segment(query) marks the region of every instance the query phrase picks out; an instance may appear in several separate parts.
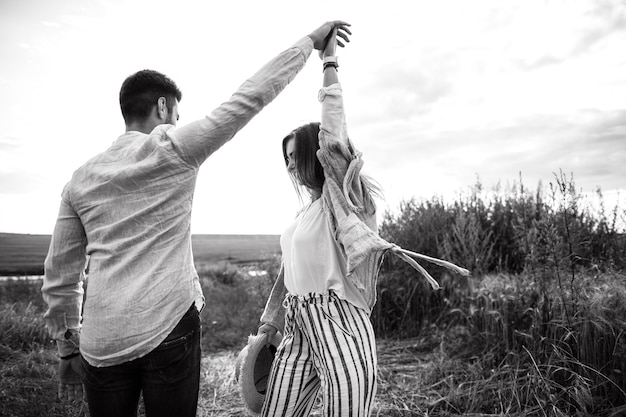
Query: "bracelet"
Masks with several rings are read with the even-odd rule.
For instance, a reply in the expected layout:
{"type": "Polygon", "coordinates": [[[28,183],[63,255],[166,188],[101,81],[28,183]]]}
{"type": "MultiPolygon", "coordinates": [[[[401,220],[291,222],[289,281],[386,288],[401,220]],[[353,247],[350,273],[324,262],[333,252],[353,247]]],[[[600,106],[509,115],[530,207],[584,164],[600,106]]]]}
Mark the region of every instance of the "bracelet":
{"type": "Polygon", "coordinates": [[[323,58],[323,71],[325,71],[327,67],[331,66],[335,68],[336,71],[339,66],[339,58],[336,56],[327,56],[323,58]]]}
{"type": "Polygon", "coordinates": [[[75,352],[65,356],[60,356],[60,359],[63,360],[67,360],[71,359],[80,355],[80,352],[75,352]]]}
{"type": "Polygon", "coordinates": [[[335,68],[336,71],[338,71],[338,67],[337,63],[333,62],[326,62],[328,63],[324,63],[323,67],[323,71],[324,71],[329,67],[331,67],[335,68]]]}

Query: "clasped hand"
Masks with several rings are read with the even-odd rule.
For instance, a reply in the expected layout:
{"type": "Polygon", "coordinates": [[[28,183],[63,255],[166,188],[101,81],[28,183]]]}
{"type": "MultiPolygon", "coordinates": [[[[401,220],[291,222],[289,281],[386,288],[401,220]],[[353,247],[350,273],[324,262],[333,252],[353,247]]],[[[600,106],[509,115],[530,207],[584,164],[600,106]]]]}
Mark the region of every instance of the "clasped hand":
{"type": "Polygon", "coordinates": [[[350,42],[349,37],[352,33],[349,29],[350,24],[343,21],[337,20],[325,23],[309,35],[313,43],[315,49],[320,51],[324,50],[328,42],[335,33],[337,43],[340,47],[344,47],[345,45],[343,41],[350,42]]]}
{"type": "Polygon", "coordinates": [[[274,337],[278,331],[278,329],[272,325],[267,323],[263,323],[259,328],[257,332],[257,335],[266,335],[266,339],[265,341],[266,346],[269,346],[274,337]]]}

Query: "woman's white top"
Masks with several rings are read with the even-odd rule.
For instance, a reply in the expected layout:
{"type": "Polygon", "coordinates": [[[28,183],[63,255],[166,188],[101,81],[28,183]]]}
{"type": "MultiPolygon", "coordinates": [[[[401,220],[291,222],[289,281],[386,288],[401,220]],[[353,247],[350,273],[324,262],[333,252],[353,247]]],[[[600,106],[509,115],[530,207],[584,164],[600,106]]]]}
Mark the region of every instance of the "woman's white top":
{"type": "Polygon", "coordinates": [[[346,278],[346,263],[335,240],[321,205],[321,199],[317,199],[304,208],[299,214],[293,224],[288,227],[281,236],[280,241],[284,266],[284,283],[289,293],[296,295],[308,295],[312,293],[323,294],[332,289],[341,298],[369,312],[365,299],[351,281],[346,278]]]}

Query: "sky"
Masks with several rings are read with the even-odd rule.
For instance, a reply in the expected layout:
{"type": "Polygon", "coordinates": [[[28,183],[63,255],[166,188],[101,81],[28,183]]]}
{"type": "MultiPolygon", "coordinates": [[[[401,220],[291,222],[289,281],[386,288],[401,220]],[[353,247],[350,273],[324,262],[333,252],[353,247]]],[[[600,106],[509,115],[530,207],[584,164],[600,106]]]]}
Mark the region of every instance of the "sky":
{"type": "MultiPolygon", "coordinates": [[[[396,213],[402,201],[439,197],[449,201],[464,193],[479,180],[485,189],[508,186],[520,180],[529,189],[555,181],[555,172],[573,176],[578,191],[591,194],[600,187],[609,204],[623,204],[626,199],[626,0],[552,0],[325,1],[236,0],[217,2],[145,0],[0,0],[0,232],[52,234],[63,186],[87,159],[107,149],[125,130],[118,103],[119,88],[126,76],[147,67],[172,77],[182,91],[179,126],[203,117],[224,101],[263,64],[326,21],[340,19],[350,23],[353,34],[347,47],[338,51],[349,135],[365,159],[364,171],[380,184],[386,197],[378,202],[380,212],[396,213]]],[[[292,128],[321,118],[317,94],[322,81],[321,62],[313,53],[302,71],[279,96],[201,167],[197,182],[192,219],[192,234],[279,234],[291,223],[300,204],[286,173],[281,152],[281,140],[292,128]]]]}

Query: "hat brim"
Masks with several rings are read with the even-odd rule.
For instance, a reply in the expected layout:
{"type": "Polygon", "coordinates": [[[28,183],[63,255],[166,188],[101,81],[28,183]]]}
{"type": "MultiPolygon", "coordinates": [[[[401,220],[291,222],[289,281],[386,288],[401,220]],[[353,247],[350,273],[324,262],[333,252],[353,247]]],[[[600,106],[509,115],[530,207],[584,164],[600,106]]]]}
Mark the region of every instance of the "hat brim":
{"type": "Polygon", "coordinates": [[[248,336],[248,343],[242,350],[238,356],[235,365],[235,376],[238,383],[239,390],[246,406],[251,413],[256,415],[261,412],[265,398],[270,373],[276,350],[282,339],[280,332],[277,332],[268,344],[266,334],[248,336]]]}

